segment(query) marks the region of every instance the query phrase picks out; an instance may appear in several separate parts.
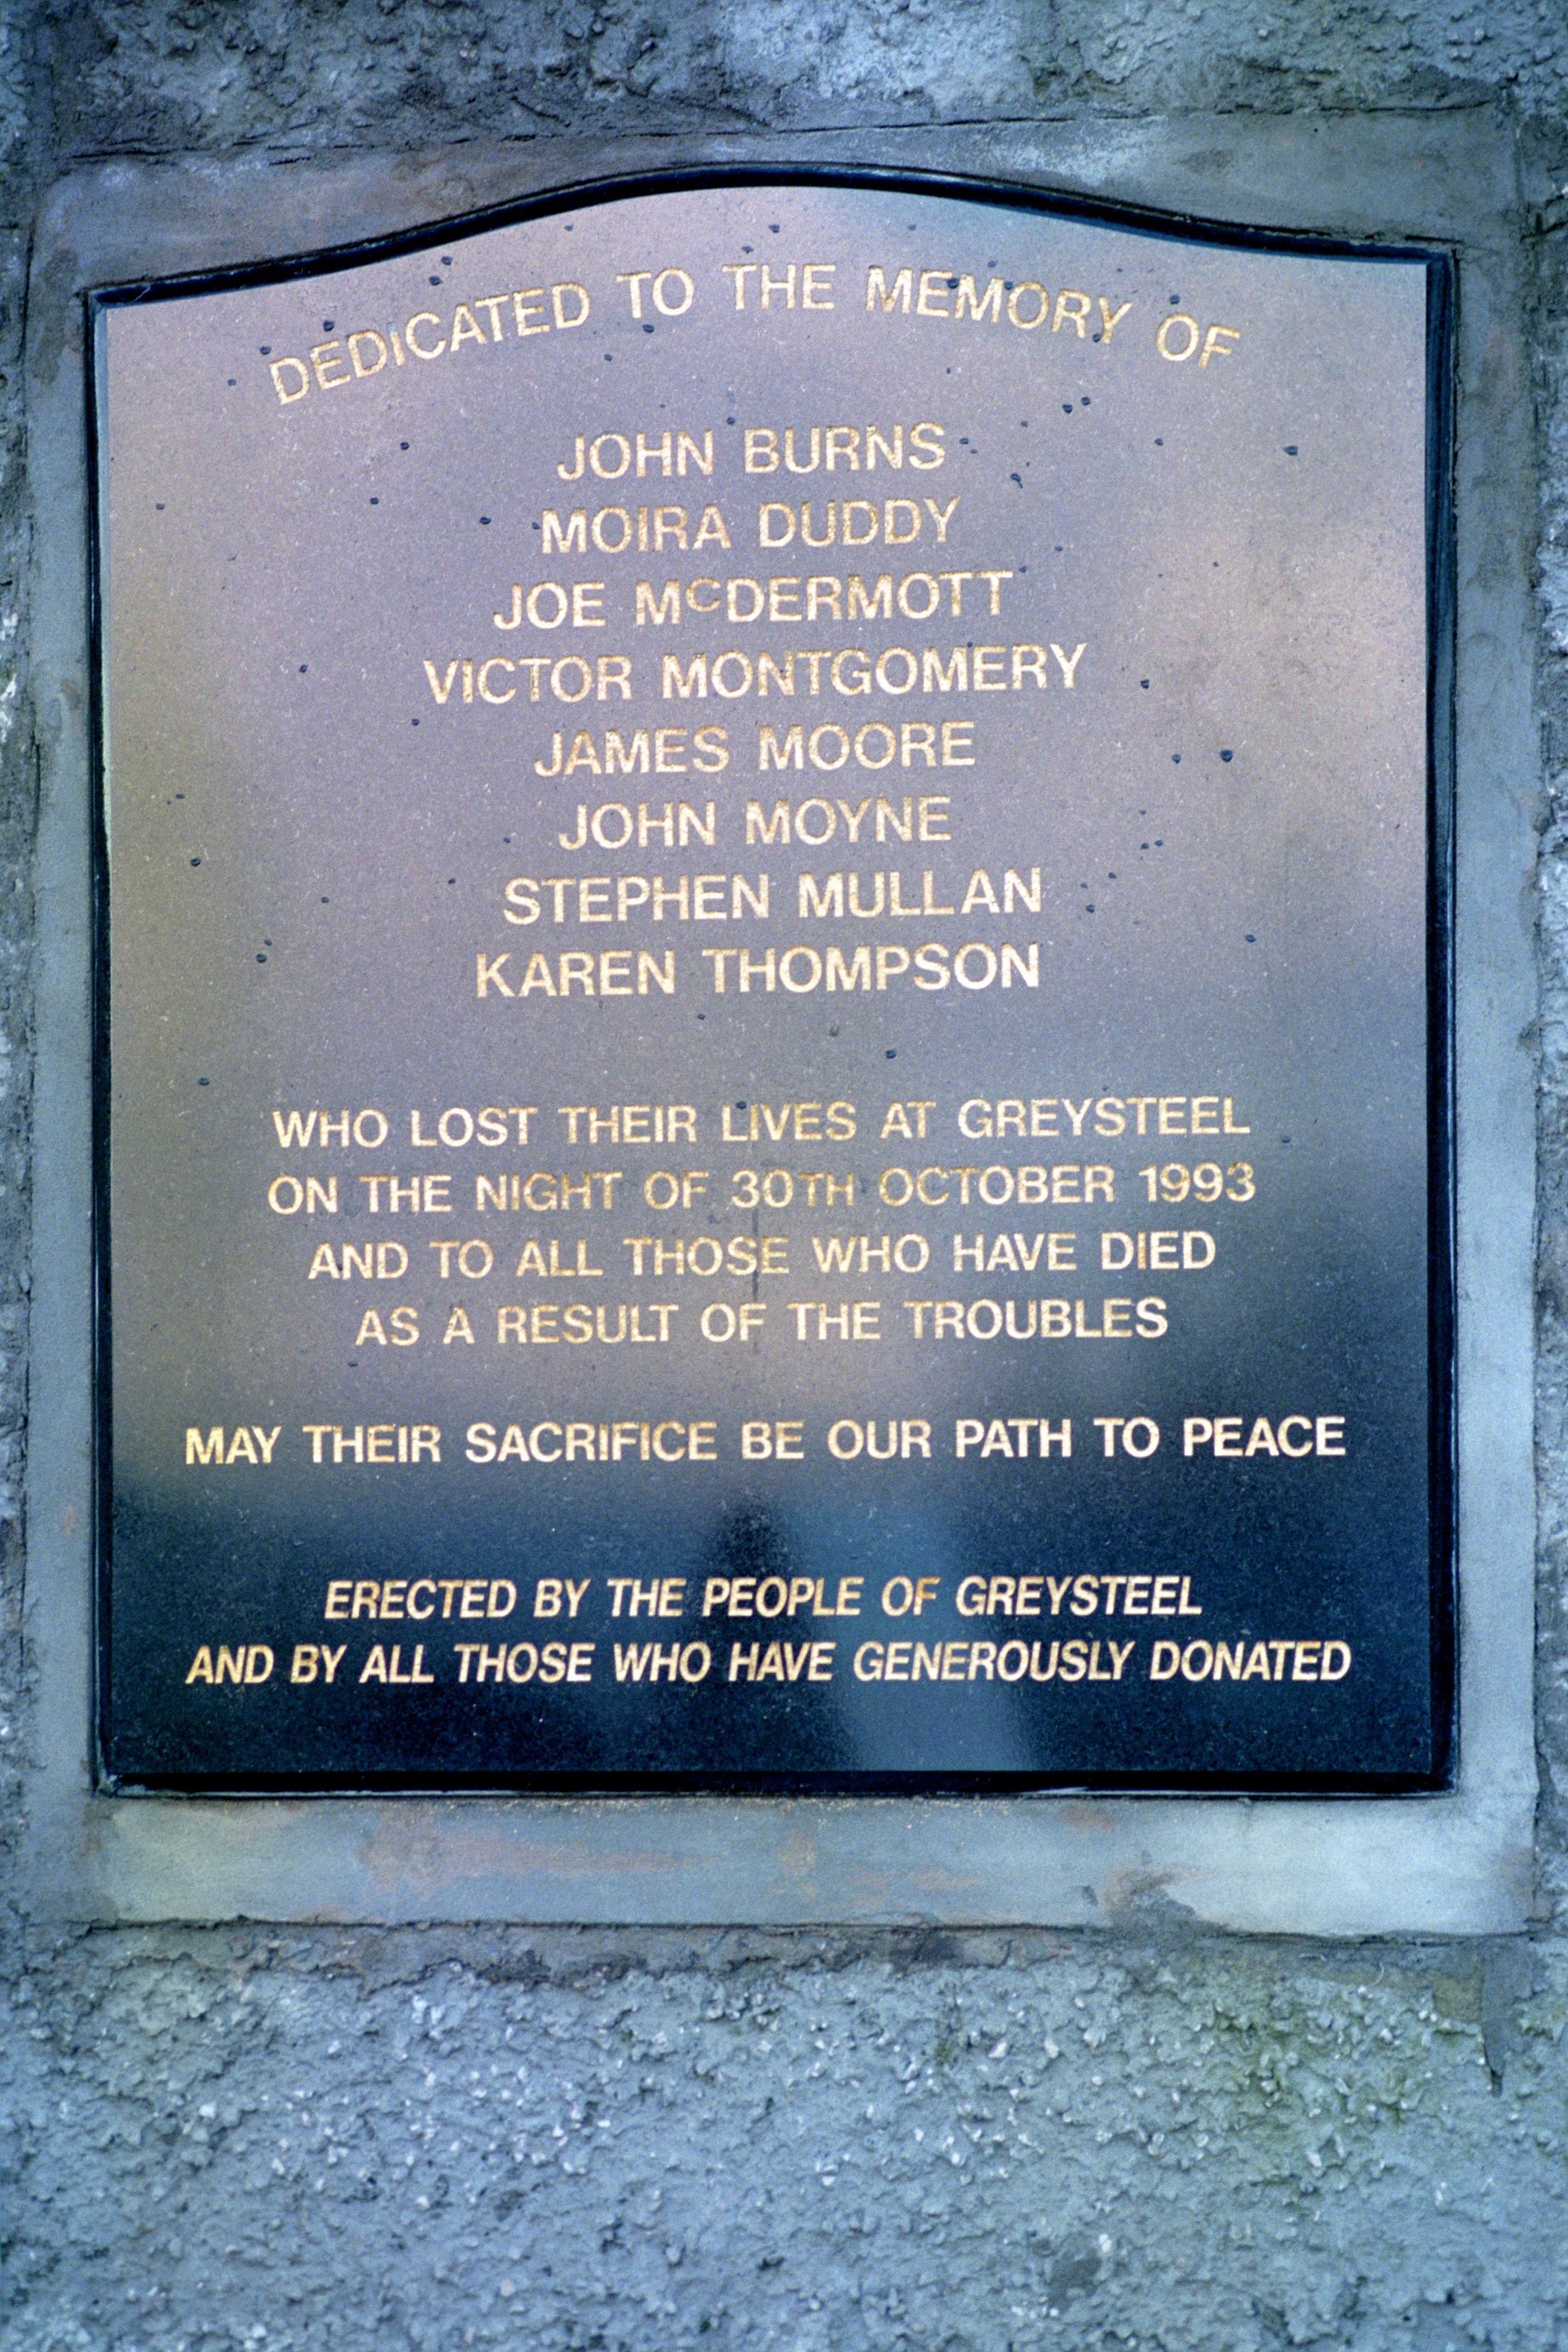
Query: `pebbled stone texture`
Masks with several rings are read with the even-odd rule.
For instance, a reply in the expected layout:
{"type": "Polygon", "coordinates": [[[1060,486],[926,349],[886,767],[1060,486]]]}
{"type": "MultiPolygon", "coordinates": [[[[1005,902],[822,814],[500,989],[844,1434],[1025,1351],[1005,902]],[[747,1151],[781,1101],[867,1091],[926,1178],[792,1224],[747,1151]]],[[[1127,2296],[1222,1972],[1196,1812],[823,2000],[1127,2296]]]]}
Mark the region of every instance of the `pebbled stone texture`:
{"type": "Polygon", "coordinates": [[[1127,2346],[1257,2352],[1275,2345],[1544,2347],[1568,2344],[1568,2261],[1556,2223],[1563,2161],[1568,1962],[1559,1951],[1328,1951],[1291,1947],[1095,1945],[1034,1937],[925,1954],[905,1942],[653,1945],[636,1960],[589,1937],[257,1936],[232,1932],[88,1940],[31,1956],[8,2026],[19,2112],[5,2138],[35,2218],[8,2256],[14,2315],[0,2324],[5,2352],[120,2352],[232,2346],[298,2352],[364,2347],[783,2347],[790,2352],[1127,2346]]]}
{"type": "Polygon", "coordinates": [[[35,8],[35,70],[51,80],[60,146],[78,154],[264,144],[320,147],[610,126],[639,127],[993,119],[1083,109],[1121,112],[1448,106],[1511,97],[1523,114],[1562,120],[1568,71],[1560,0],[1397,0],[1245,5],[1239,0],[435,0],[418,7],[395,0],[188,0],[184,6],[90,0],[85,6],[35,8]]]}
{"type": "Polygon", "coordinates": [[[45,1939],[0,1913],[0,2352],[444,2352],[492,2344],[544,2352],[663,2352],[699,2344],[806,2352],[1262,2352],[1295,2345],[1353,2352],[1568,2352],[1568,2262],[1562,2222],[1568,2066],[1568,25],[1560,2],[1128,0],[10,0],[0,23],[0,1854],[17,1821],[29,1723],[19,1626],[27,1275],[30,874],[37,775],[26,673],[26,475],[16,354],[29,222],[42,189],[91,157],[324,152],[555,131],[1004,119],[1044,113],[1511,107],[1537,257],[1536,388],[1542,462],[1538,688],[1542,727],[1540,1356],[1542,1917],[1518,1942],[1350,1948],[1140,1935],[832,1938],[506,1931],[142,1930],[45,1939]]]}
{"type": "Polygon", "coordinates": [[[1541,1776],[1540,1875],[1560,1917],[1568,1908],[1568,173],[1559,169],[1542,216],[1540,319],[1536,375],[1542,480],[1539,577],[1542,625],[1538,675],[1545,791],[1539,876],[1542,970],[1538,1273],[1538,1526],[1540,1550],[1537,1708],[1541,1776]]]}

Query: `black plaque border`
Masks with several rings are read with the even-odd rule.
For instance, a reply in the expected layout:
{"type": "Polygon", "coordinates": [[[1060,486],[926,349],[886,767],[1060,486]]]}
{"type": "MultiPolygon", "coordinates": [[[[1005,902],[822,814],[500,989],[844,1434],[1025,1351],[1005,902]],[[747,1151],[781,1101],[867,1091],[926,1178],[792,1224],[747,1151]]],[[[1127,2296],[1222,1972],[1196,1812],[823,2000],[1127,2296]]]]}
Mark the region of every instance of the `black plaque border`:
{"type": "Polygon", "coordinates": [[[1455,383],[1459,285],[1457,255],[1450,247],[1249,226],[988,175],[894,167],[715,162],[562,183],[525,197],[276,260],[224,266],[91,288],[83,293],[89,714],[92,786],[90,836],[92,1232],[93,1633],[89,1761],[94,1788],[106,1794],[386,1795],[936,1797],[1069,1793],[1291,1797],[1420,1795],[1453,1789],[1458,1764],[1457,1486],[1454,1290],[1453,804],[1455,772],[1455,383]],[[105,491],[100,317],[110,309],[275,284],[427,250],[433,244],[639,197],[716,189],[817,186],[953,199],[1239,251],[1424,265],[1427,287],[1427,903],[1428,1300],[1428,1647],[1433,1759],[1427,1772],[1323,1774],[1123,1772],[527,1773],[287,1772],[125,1775],[111,1769],[112,1512],[111,1244],[110,1205],[110,896],[103,580],[105,491]]]}

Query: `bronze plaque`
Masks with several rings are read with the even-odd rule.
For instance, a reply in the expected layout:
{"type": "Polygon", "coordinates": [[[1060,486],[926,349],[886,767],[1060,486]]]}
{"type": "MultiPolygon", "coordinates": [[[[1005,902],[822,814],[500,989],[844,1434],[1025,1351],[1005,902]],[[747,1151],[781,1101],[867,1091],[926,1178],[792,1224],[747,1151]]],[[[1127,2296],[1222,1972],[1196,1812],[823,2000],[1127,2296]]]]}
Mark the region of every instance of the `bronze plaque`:
{"type": "Polygon", "coordinates": [[[1432,753],[1440,694],[1446,265],[1432,256],[1219,237],[1054,208],[1017,190],[795,178],[599,189],[419,244],[94,299],[102,772],[100,1757],[116,1785],[898,1790],[1082,1785],[1274,1790],[1435,1786],[1451,1769],[1443,821],[1432,753]]]}

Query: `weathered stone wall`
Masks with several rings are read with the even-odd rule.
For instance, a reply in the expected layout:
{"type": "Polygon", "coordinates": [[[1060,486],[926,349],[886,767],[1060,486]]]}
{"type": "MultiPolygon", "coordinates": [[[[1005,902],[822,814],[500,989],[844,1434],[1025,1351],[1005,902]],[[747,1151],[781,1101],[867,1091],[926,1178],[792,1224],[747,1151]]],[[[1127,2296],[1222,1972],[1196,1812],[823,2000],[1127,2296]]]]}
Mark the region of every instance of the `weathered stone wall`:
{"type": "Polygon", "coordinates": [[[267,157],[544,133],[1021,119],[1040,114],[1503,107],[1517,127],[1522,206],[1533,228],[1542,489],[1539,693],[1543,731],[1542,931],[1540,1918],[1511,1943],[1312,1948],[1186,1935],[1167,1912],[1099,1936],[834,1938],[436,1930],[167,1929],[49,1936],[1,1912],[0,2344],[5,2352],[378,2352],[468,2346],[904,2347],[1568,2347],[1568,2263],[1561,2218],[1568,2083],[1568,34],[1559,0],[1402,0],[1404,5],[1139,0],[753,0],[500,5],[500,0],[183,0],[14,1],[0,26],[0,1836],[15,1838],[32,1727],[20,1631],[28,1274],[29,1086],[30,845],[38,778],[26,666],[27,474],[18,354],[29,228],[42,190],[84,159],[250,152],[267,157]]]}

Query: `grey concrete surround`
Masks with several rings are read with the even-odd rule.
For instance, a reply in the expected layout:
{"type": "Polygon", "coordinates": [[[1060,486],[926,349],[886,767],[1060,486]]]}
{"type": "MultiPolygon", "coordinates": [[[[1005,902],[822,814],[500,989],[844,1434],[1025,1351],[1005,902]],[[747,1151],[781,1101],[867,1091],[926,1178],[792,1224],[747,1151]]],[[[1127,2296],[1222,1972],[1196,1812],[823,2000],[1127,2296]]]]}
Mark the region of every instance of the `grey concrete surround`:
{"type": "MultiPolygon", "coordinates": [[[[37,1790],[33,1888],[44,1914],[82,1917],[505,1918],[749,1924],[1092,1924],[1153,1886],[1207,1925],[1321,1934],[1510,1930],[1528,1916],[1534,1782],[1531,1696],[1531,1500],[1529,1443],[1532,1066],[1523,1037],[1534,1007],[1531,940],[1520,910],[1533,856],[1527,586],[1512,556],[1532,502],[1511,145],[1484,116],[1338,123],[1306,142],[1289,121],[1216,123],[1197,157],[1191,125],[998,127],[987,135],[891,132],[624,142],[615,159],[629,173],[676,160],[920,162],[1186,214],[1361,237],[1402,236],[1453,247],[1460,264],[1456,693],[1456,1048],[1461,1641],[1460,1773],[1451,1795],[1373,1802],[1040,1799],[883,1801],[418,1799],[275,1801],[115,1798],[91,1790],[81,1758],[90,1642],[87,1395],[89,1022],[86,816],[92,787],[82,710],[62,719],[40,842],[40,867],[61,916],[44,952],[37,1147],[78,1183],[57,1190],[34,1324],[33,1528],[46,1566],[33,1591],[47,1782],[37,1790]]],[[[448,157],[391,159],[174,173],[109,167],[64,182],[45,209],[33,263],[32,462],[41,498],[33,658],[37,694],[63,714],[86,665],[79,292],[86,286],[176,274],[275,250],[282,194],[296,251],[587,177],[596,159],[581,143],[548,142],[448,157]]]]}

